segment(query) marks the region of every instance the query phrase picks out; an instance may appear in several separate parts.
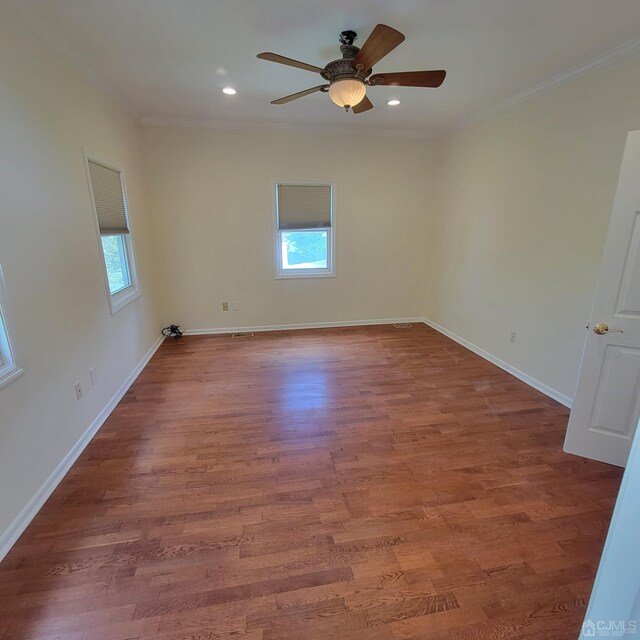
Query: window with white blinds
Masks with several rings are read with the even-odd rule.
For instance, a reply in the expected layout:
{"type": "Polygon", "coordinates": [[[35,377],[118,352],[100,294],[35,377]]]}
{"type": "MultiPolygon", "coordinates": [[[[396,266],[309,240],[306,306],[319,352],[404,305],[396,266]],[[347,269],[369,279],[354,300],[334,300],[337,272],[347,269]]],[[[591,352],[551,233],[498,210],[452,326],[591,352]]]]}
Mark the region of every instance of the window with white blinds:
{"type": "Polygon", "coordinates": [[[100,232],[103,236],[128,234],[129,231],[123,182],[121,172],[98,163],[92,160],[88,161],[92,193],[100,232]]]}
{"type": "Polygon", "coordinates": [[[334,220],[334,187],[329,184],[300,184],[278,183],[275,187],[277,277],[281,278],[302,277],[325,277],[334,275],[334,254],[333,250],[334,220]]]}
{"type": "Polygon", "coordinates": [[[280,229],[315,229],[331,227],[332,189],[331,185],[301,185],[277,184],[277,193],[278,225],[280,229]]]}
{"type": "Polygon", "coordinates": [[[139,295],[127,205],[125,182],[122,170],[94,158],[86,157],[88,178],[103,264],[105,280],[111,314],[116,312],[139,295]]]}

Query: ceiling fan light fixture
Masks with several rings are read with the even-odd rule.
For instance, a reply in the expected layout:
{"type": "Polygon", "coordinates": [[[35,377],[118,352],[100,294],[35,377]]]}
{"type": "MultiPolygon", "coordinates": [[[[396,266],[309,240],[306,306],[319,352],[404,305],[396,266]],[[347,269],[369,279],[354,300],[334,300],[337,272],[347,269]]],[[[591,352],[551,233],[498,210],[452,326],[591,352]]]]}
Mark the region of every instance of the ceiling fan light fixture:
{"type": "MultiPolygon", "coordinates": [[[[374,105],[367,95],[367,87],[381,85],[392,87],[413,87],[436,88],[442,84],[446,76],[446,70],[435,70],[383,73],[373,73],[373,67],[403,42],[406,36],[386,24],[377,24],[363,45],[359,47],[352,45],[358,35],[352,31],[343,31],[339,37],[341,57],[326,64],[324,68],[271,52],[263,52],[256,55],[260,59],[319,74],[325,83],[271,101],[271,104],[281,105],[318,92],[328,92],[331,101],[348,112],[351,107],[354,114],[362,114],[372,109],[374,105]]],[[[400,100],[394,99],[387,102],[390,107],[400,104],[400,100]]]]}
{"type": "Polygon", "coordinates": [[[364,98],[366,94],[366,86],[363,81],[356,78],[344,78],[332,82],[328,92],[331,100],[338,106],[345,108],[353,107],[361,102],[364,98]]]}

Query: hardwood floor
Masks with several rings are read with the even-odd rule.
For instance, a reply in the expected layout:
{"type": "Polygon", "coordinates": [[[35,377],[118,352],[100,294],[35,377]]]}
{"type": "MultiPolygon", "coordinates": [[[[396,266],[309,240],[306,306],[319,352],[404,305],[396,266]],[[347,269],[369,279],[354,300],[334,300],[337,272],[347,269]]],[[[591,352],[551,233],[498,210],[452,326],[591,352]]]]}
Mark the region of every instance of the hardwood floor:
{"type": "Polygon", "coordinates": [[[0,567],[0,639],[66,639],[405,640],[574,640],[578,635],[621,476],[621,470],[562,453],[568,410],[429,328],[420,325],[413,328],[367,327],[258,334],[251,338],[189,337],[164,344],[0,567]]]}

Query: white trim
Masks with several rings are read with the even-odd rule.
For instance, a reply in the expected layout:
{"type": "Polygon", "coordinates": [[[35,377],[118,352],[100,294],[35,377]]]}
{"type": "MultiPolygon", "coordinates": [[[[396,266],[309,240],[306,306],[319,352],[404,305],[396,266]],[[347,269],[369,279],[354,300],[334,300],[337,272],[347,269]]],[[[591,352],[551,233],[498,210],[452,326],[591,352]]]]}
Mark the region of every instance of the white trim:
{"type": "Polygon", "coordinates": [[[277,229],[275,238],[276,248],[276,279],[324,278],[331,278],[335,277],[334,259],[334,253],[333,248],[334,240],[333,223],[329,228],[287,229],[277,229]],[[318,233],[325,232],[327,235],[327,256],[326,260],[327,264],[327,268],[306,268],[308,269],[293,268],[283,269],[282,265],[284,258],[282,249],[284,242],[282,234],[288,232],[313,232],[318,233]]]}
{"type": "Polygon", "coordinates": [[[335,278],[336,274],[327,270],[315,270],[310,269],[306,270],[291,270],[287,272],[280,273],[275,276],[275,280],[289,280],[312,279],[335,278]]]}
{"type": "Polygon", "coordinates": [[[110,312],[112,316],[140,296],[140,291],[134,245],[133,231],[129,214],[126,178],[124,170],[115,163],[100,157],[84,148],[82,149],[91,208],[93,214],[99,249],[101,259],[103,276],[110,312]],[[119,173],[122,185],[125,213],[129,232],[124,239],[126,247],[128,269],[130,281],[130,285],[119,291],[111,293],[98,218],[93,191],[89,163],[90,161],[119,173]]]}
{"type": "Polygon", "coordinates": [[[189,329],[185,330],[185,335],[209,335],[228,334],[242,332],[267,332],[272,331],[295,330],[340,327],[380,325],[403,323],[424,323],[424,318],[418,317],[412,318],[398,318],[334,321],[314,323],[282,324],[217,328],[211,328],[189,329]]]}
{"type": "Polygon", "coordinates": [[[109,294],[109,299],[110,313],[114,315],[123,308],[136,299],[141,295],[139,288],[131,285],[113,294],[109,294]]]}
{"type": "Polygon", "coordinates": [[[19,377],[24,373],[24,369],[12,363],[11,365],[0,370],[0,389],[7,385],[11,382],[19,377]]]}
{"type": "Polygon", "coordinates": [[[450,127],[438,133],[437,137],[455,132],[509,109],[517,105],[568,83],[582,76],[611,65],[629,56],[640,53],[640,36],[611,49],[577,66],[551,77],[544,81],[532,86],[473,115],[462,119],[450,127]]]}
{"type": "MultiPolygon", "coordinates": [[[[275,280],[315,278],[335,278],[336,274],[335,265],[335,218],[337,191],[336,183],[331,181],[310,181],[272,180],[272,188],[273,232],[275,240],[275,280]],[[279,227],[278,204],[278,185],[311,186],[329,186],[331,190],[331,207],[330,218],[331,222],[327,237],[328,252],[327,259],[328,266],[326,269],[286,270],[281,269],[282,258],[281,231],[279,227]]],[[[324,229],[308,229],[308,231],[320,231],[324,229]]],[[[301,232],[307,229],[300,229],[301,232]]]]}
{"type": "Polygon", "coordinates": [[[494,355],[430,320],[423,317],[423,322],[435,330],[456,342],[517,378],[528,385],[560,403],[568,408],[572,407],[573,399],[565,395],[518,369],[494,355]]]}
{"type": "Polygon", "coordinates": [[[88,428],[64,457],[6,530],[0,534],[0,561],[3,559],[62,480],[80,455],[107,419],[122,398],[150,360],[165,339],[160,336],[125,380],[88,428]]]}
{"type": "Polygon", "coordinates": [[[424,317],[415,317],[411,318],[397,318],[335,321],[311,323],[247,326],[215,328],[186,329],[184,335],[210,335],[229,334],[241,332],[262,332],[358,326],[381,325],[404,323],[424,324],[432,328],[512,375],[528,385],[567,407],[571,408],[573,399],[552,388],[465,339],[424,317]]]}

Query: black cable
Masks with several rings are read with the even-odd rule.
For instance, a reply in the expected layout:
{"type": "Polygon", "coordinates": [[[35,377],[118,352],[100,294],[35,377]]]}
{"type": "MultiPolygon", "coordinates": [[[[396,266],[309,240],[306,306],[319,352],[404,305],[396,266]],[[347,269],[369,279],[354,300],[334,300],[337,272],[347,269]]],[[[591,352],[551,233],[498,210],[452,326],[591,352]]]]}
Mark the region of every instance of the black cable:
{"type": "Polygon", "coordinates": [[[181,329],[179,325],[170,325],[162,329],[162,335],[165,337],[170,337],[179,338],[183,335],[183,331],[181,329]]]}

